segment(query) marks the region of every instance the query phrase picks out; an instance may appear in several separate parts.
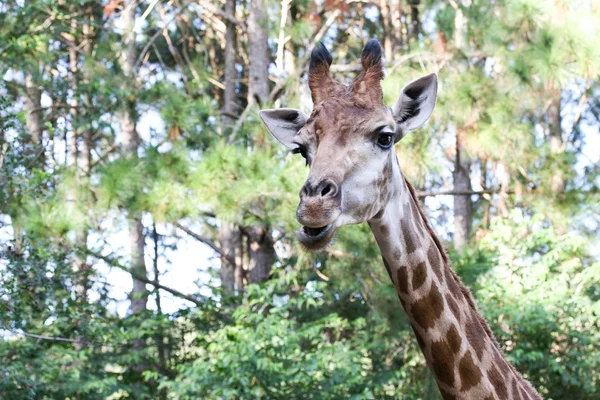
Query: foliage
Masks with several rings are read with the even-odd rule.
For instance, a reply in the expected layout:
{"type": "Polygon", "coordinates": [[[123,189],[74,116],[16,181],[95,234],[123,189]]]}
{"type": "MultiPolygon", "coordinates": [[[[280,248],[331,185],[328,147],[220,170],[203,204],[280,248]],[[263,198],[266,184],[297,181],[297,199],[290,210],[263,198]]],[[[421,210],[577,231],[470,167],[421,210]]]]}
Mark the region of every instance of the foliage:
{"type": "Polygon", "coordinates": [[[598,235],[599,167],[597,152],[600,105],[598,95],[600,12],[593,1],[486,0],[357,2],[265,1],[266,20],[250,28],[251,3],[235,1],[236,9],[230,16],[220,1],[136,1],[134,71],[126,72],[125,1],[35,1],[0,2],[0,267],[0,359],[0,399],[340,399],[436,399],[440,398],[367,224],[341,228],[329,249],[315,255],[304,252],[295,240],[295,206],[307,172],[302,159],[281,148],[262,125],[257,113],[260,108],[297,107],[309,113],[311,102],[306,83],[307,51],[320,40],[332,51],[336,80],[350,82],[366,38],[381,38],[387,60],[383,101],[393,106],[404,84],[434,70],[440,81],[437,107],[429,124],[402,139],[397,148],[401,169],[420,192],[427,192],[426,210],[447,247],[452,247],[452,198],[438,193],[450,188],[458,153],[470,161],[474,232],[467,248],[450,252],[453,267],[471,290],[506,355],[547,399],[600,399],[600,307],[598,235]],[[263,78],[271,92],[267,99],[252,98],[254,81],[248,69],[263,56],[267,68],[263,78]],[[271,257],[265,282],[251,283],[248,278],[256,249],[271,257]],[[269,34],[265,55],[252,53],[252,28],[269,34]],[[233,78],[225,74],[228,30],[235,31],[233,78]],[[233,290],[226,289],[224,273],[232,258],[240,265],[233,290]],[[133,119],[138,142],[128,148],[124,131],[126,116],[133,119]],[[129,304],[146,295],[151,299],[142,311],[134,313],[129,304]],[[130,292],[132,278],[144,283],[146,291],[130,292]],[[234,88],[233,105],[225,107],[225,88],[234,88]],[[141,242],[143,250],[141,269],[133,255],[141,242]]]}

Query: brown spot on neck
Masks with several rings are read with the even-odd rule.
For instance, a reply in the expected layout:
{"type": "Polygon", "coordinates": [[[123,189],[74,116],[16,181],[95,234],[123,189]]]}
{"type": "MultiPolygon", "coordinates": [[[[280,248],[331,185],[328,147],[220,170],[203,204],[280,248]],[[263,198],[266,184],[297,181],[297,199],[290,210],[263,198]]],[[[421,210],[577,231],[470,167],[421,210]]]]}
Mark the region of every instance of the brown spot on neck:
{"type": "Polygon", "coordinates": [[[450,393],[446,391],[440,387],[439,389],[442,396],[443,400],[456,400],[457,398],[455,395],[450,393]]]}
{"type": "Polygon", "coordinates": [[[431,367],[438,381],[453,388],[455,380],[454,371],[455,359],[455,355],[450,346],[445,340],[434,342],[431,343],[431,352],[432,362],[431,367]]]}
{"type": "Polygon", "coordinates": [[[481,372],[474,362],[470,351],[467,351],[461,359],[459,363],[459,372],[461,383],[461,391],[466,391],[477,385],[481,380],[482,376],[481,372]]]}
{"type": "Polygon", "coordinates": [[[426,280],[427,276],[427,267],[425,263],[421,262],[413,269],[412,274],[412,290],[414,291],[420,288],[426,280]]]}
{"type": "Polygon", "coordinates": [[[441,283],[443,280],[443,273],[442,275],[443,262],[442,258],[436,246],[430,244],[427,254],[427,258],[431,266],[431,268],[441,283]]]}
{"type": "Polygon", "coordinates": [[[417,239],[413,231],[405,231],[403,233],[405,244],[405,249],[407,254],[411,254],[416,250],[417,246],[417,239]]]}
{"type": "Polygon", "coordinates": [[[462,341],[462,340],[458,331],[455,326],[456,325],[451,325],[446,335],[448,342],[452,349],[454,353],[459,353],[461,347],[462,341]]]}
{"type": "Polygon", "coordinates": [[[410,315],[417,325],[426,330],[435,326],[436,321],[442,313],[444,306],[443,298],[438,288],[432,283],[431,288],[428,294],[410,305],[410,315]]]}
{"type": "Polygon", "coordinates": [[[396,274],[398,289],[402,294],[407,295],[408,293],[408,268],[405,266],[400,266],[397,271],[396,274]]]}

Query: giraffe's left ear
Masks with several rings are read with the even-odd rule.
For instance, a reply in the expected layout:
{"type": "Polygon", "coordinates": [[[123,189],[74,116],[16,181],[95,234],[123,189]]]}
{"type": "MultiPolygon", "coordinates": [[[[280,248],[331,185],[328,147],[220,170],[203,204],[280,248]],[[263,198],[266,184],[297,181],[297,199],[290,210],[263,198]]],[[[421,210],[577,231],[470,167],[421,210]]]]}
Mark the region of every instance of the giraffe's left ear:
{"type": "Polygon", "coordinates": [[[270,133],[280,142],[288,148],[292,150],[298,148],[298,143],[294,139],[298,132],[305,124],[308,117],[302,111],[289,108],[281,108],[283,109],[269,110],[260,110],[259,115],[265,124],[270,133]]]}
{"type": "Polygon", "coordinates": [[[436,74],[433,73],[416,80],[404,87],[396,104],[392,110],[393,115],[398,125],[398,129],[400,133],[399,137],[403,137],[407,132],[418,128],[424,124],[431,115],[435,106],[437,95],[438,78],[436,74]]]}

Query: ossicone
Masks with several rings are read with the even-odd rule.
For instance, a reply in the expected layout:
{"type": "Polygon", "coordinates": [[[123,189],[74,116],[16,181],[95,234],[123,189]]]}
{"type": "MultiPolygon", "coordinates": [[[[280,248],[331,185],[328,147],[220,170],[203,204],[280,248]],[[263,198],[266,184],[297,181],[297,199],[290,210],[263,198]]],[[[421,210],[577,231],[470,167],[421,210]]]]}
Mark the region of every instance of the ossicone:
{"type": "Polygon", "coordinates": [[[311,53],[310,65],[309,69],[315,69],[325,64],[328,71],[329,67],[332,63],[333,59],[331,55],[327,49],[322,42],[318,42],[320,43],[315,47],[311,53]]]}
{"type": "Polygon", "coordinates": [[[328,97],[335,86],[335,83],[330,74],[330,66],[333,60],[332,56],[322,43],[320,43],[312,50],[309,68],[309,86],[313,102],[315,105],[326,99],[328,97]]]}
{"type": "Polygon", "coordinates": [[[377,39],[372,39],[367,42],[362,51],[361,56],[361,62],[364,71],[370,68],[375,67],[381,66],[382,60],[382,47],[377,39]]]}
{"type": "Polygon", "coordinates": [[[362,71],[354,80],[352,84],[352,90],[356,103],[368,107],[376,106],[382,104],[383,94],[380,81],[384,78],[383,69],[382,52],[382,48],[378,40],[372,38],[365,45],[361,53],[361,57],[362,71]]]}

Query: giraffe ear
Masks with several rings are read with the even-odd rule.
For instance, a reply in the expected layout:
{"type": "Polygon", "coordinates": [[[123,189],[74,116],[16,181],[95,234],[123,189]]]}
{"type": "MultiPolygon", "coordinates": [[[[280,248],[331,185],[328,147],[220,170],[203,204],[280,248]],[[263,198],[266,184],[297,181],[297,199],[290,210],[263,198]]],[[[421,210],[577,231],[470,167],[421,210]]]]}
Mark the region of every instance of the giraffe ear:
{"type": "Polygon", "coordinates": [[[260,110],[259,115],[269,131],[277,140],[291,150],[298,148],[298,143],[294,141],[294,139],[298,132],[305,124],[308,117],[302,111],[289,108],[281,108],[283,109],[269,110],[260,110]]]}
{"type": "Polygon", "coordinates": [[[403,137],[409,131],[417,129],[425,123],[431,115],[435,106],[437,95],[437,88],[438,82],[436,73],[433,73],[416,80],[410,83],[404,87],[396,104],[392,109],[393,115],[398,125],[398,129],[403,137]]]}

